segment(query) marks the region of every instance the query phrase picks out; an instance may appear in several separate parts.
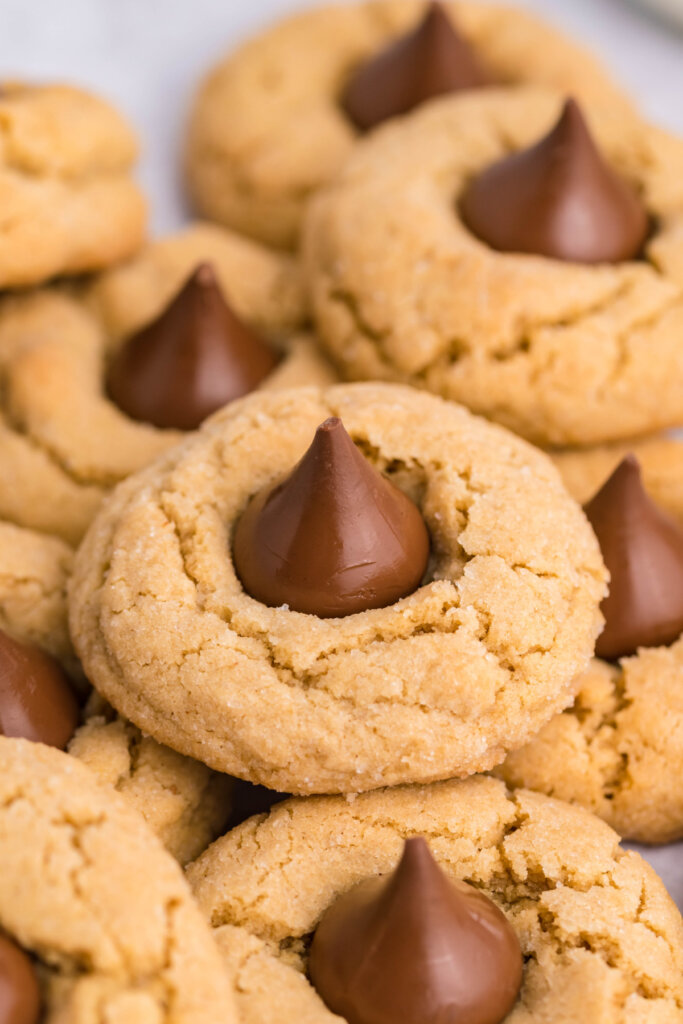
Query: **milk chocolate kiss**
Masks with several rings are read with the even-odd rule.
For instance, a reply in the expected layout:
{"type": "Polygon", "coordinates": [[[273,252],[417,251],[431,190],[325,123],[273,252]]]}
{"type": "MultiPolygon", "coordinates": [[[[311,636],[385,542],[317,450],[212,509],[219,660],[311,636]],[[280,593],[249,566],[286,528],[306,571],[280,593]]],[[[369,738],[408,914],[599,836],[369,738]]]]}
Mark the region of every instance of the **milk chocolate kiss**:
{"type": "Polygon", "coordinates": [[[644,490],[638,460],[629,454],[585,507],[585,512],[597,536],[605,563],[611,575],[609,594],[601,604],[606,626],[596,645],[596,655],[607,660],[615,660],[635,653],[638,647],[669,645],[683,633],[683,531],[677,523],[657,507],[644,490]]]}
{"type": "Polygon", "coordinates": [[[450,882],[435,861],[424,838],[407,839],[402,859],[392,876],[368,879],[338,899],[324,915],[315,933],[310,951],[309,974],[313,985],[330,1010],[352,1024],[499,1024],[515,1004],[522,978],[522,956],[516,934],[501,911],[488,897],[465,883],[450,882]]]}
{"type": "Polygon", "coordinates": [[[277,364],[277,356],[253,331],[237,318],[226,302],[210,263],[203,263],[196,268],[183,287],[157,319],[130,338],[111,362],[107,377],[107,387],[110,397],[130,418],[164,428],[191,430],[197,428],[205,418],[225,404],[255,389],[277,364]]]}
{"type": "Polygon", "coordinates": [[[21,643],[0,630],[0,735],[31,740],[63,749],[72,737],[78,723],[79,715],[78,703],[67,676],[57,662],[47,653],[34,646],[21,643]]]}
{"type": "Polygon", "coordinates": [[[341,102],[345,112],[358,129],[365,131],[392,117],[406,113],[425,101],[446,93],[488,85],[491,81],[468,42],[454,30],[452,21],[439,3],[430,3],[418,26],[357,69],[346,86],[341,102]]]}
{"type": "Polygon", "coordinates": [[[514,154],[491,166],[472,180],[460,200],[460,211],[465,224],[480,239],[496,250],[540,255],[560,260],[589,264],[626,261],[640,255],[649,231],[648,215],[635,191],[608,166],[595,145],[577,102],[568,99],[558,122],[549,134],[532,147],[514,154]]]}
{"type": "Polygon", "coordinates": [[[290,609],[323,617],[334,617],[386,606],[416,590],[424,574],[429,554],[429,535],[420,513],[411,500],[372,467],[360,453],[337,417],[326,420],[318,429],[309,449],[285,480],[256,494],[248,504],[235,530],[233,554],[236,571],[247,593],[269,606],[289,605],[290,609]]]}
{"type": "Polygon", "coordinates": [[[0,934],[0,1024],[38,1024],[41,1010],[41,1001],[37,978],[32,962],[25,952],[7,937],[0,934]]]}

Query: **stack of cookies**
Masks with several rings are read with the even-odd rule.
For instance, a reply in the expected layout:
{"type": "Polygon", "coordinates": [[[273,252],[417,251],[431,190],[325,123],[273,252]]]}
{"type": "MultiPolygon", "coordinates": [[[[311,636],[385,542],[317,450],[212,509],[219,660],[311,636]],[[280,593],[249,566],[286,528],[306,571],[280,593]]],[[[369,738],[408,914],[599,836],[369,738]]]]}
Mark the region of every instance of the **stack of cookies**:
{"type": "Polygon", "coordinates": [[[683,141],[652,127],[584,49],[519,10],[469,3],[374,0],[300,13],[253,39],[211,72],[196,98],[185,151],[188,183],[202,220],[167,238],[145,241],[144,202],[131,178],[137,143],[111,107],[71,87],[11,85],[2,88],[0,181],[12,213],[0,239],[0,565],[0,837],[0,1024],[570,1024],[683,1024],[683,919],[653,869],[619,839],[661,844],[683,837],[683,696],[683,448],[665,433],[683,420],[683,141]]]}

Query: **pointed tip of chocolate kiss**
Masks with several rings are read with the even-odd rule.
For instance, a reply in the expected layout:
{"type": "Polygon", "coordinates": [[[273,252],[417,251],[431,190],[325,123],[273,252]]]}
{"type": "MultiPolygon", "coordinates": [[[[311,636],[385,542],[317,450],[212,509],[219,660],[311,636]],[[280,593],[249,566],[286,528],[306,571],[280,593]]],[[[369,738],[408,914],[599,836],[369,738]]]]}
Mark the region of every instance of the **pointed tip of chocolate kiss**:
{"type": "Polygon", "coordinates": [[[253,496],[236,526],[233,547],[234,566],[247,594],[269,606],[283,606],[320,617],[337,617],[389,605],[413,592],[422,581],[429,555],[429,535],[419,510],[407,496],[377,471],[362,455],[338,418],[330,418],[319,426],[306,453],[285,479],[253,496]]]}
{"type": "Polygon", "coordinates": [[[275,367],[278,358],[270,347],[232,311],[223,294],[212,264],[203,261],[194,269],[179,291],[157,318],[130,338],[113,359],[107,375],[107,390],[113,401],[132,419],[168,429],[189,430],[197,428],[205,418],[223,406],[255,389],[275,367]]]}
{"type": "Polygon", "coordinates": [[[579,104],[569,97],[551,130],[534,145],[505,158],[485,169],[468,184],[459,201],[459,210],[464,223],[479,239],[498,251],[538,255],[559,260],[589,264],[621,262],[638,258],[647,239],[650,223],[646,209],[634,189],[610,167],[597,147],[579,104]]]}
{"type": "Polygon", "coordinates": [[[0,933],[0,1020],[5,1024],[37,1024],[41,1018],[41,994],[36,970],[30,957],[22,948],[6,935],[0,933]]]}
{"type": "Polygon", "coordinates": [[[417,1021],[456,1021],[501,1022],[514,1004],[522,981],[522,959],[519,940],[505,916],[486,895],[463,882],[453,883],[444,873],[423,837],[407,839],[398,865],[388,876],[369,878],[342,896],[326,911],[314,935],[309,962],[310,979],[328,1007],[351,1024],[413,1024],[417,1021]]]}
{"type": "Polygon", "coordinates": [[[604,560],[611,577],[609,593],[602,606],[606,627],[596,643],[596,655],[611,661],[636,653],[638,648],[669,645],[683,633],[683,529],[654,503],[643,488],[640,465],[632,453],[621,462],[584,509],[598,539],[604,560]]]}
{"type": "Polygon", "coordinates": [[[455,91],[481,87],[491,84],[491,79],[470,44],[456,29],[452,19],[441,3],[433,2],[427,6],[421,19],[411,31],[400,37],[353,72],[342,97],[341,104],[347,115],[360,131],[366,131],[388,119],[408,112],[427,100],[455,91]]]}

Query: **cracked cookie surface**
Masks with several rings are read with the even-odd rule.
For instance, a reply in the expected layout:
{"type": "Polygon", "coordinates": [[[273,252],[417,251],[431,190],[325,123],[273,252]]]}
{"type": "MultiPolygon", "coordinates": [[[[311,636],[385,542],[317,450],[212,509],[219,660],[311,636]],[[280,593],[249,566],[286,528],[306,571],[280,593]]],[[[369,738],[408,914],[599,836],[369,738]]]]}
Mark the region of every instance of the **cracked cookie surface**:
{"type": "Polygon", "coordinates": [[[577,506],[568,498],[549,459],[519,439],[452,404],[412,389],[379,384],[257,393],[228,407],[155,465],[120,485],[98,516],[79,551],[70,590],[70,624],[76,648],[94,685],[119,711],[158,740],[217,769],[286,792],[349,792],[397,783],[464,775],[493,766],[572,700],[575,675],[586,667],[601,620],[598,607],[605,591],[605,573],[594,536],[577,506]],[[431,535],[432,553],[424,584],[392,606],[327,620],[261,604],[244,593],[231,559],[232,530],[250,496],[293,467],[308,446],[317,426],[330,415],[338,415],[363,454],[419,505],[431,535]]]}
{"type": "MultiPolygon", "coordinates": [[[[581,681],[574,706],[550,721],[528,745],[512,753],[497,771],[509,784],[524,786],[582,805],[600,816],[626,838],[647,843],[666,843],[683,837],[683,799],[679,783],[683,764],[683,638],[668,647],[646,648],[614,665],[595,659],[581,681]]],[[[657,438],[577,452],[559,453],[553,457],[571,493],[583,503],[590,499],[629,451],[635,453],[641,463],[645,486],[654,500],[683,524],[683,492],[681,488],[683,444],[673,439],[657,438]]]]}
{"type": "Polygon", "coordinates": [[[0,875],[0,927],[35,957],[43,996],[45,1024],[112,1024],[115,1020],[141,1024],[212,1024],[237,1021],[229,986],[214,940],[193,900],[179,868],[125,801],[100,785],[88,769],[60,751],[25,741],[0,738],[0,842],[3,852],[3,869],[0,875]]]}
{"type": "Polygon", "coordinates": [[[0,288],[39,283],[58,275],[97,270],[131,256],[144,239],[146,211],[142,194],[130,176],[137,154],[137,142],[131,128],[107,102],[66,85],[31,85],[5,81],[0,92],[0,198],[4,215],[0,236],[0,288]]]}
{"type": "Polygon", "coordinates": [[[683,353],[679,341],[683,327],[683,173],[683,142],[639,121],[597,108],[585,108],[597,142],[614,168],[639,190],[654,224],[642,260],[590,266],[492,250],[468,232],[457,213],[458,198],[472,176],[501,157],[526,147],[545,134],[557,119],[564,96],[547,90],[521,88],[478,93],[436,101],[408,118],[389,124],[357,147],[341,173],[310,205],[305,244],[314,311],[322,341],[348,378],[401,380],[460,402],[542,445],[592,444],[642,434],[679,423],[683,417],[683,353]]]}
{"type": "Polygon", "coordinates": [[[279,804],[268,816],[257,815],[216,842],[187,872],[195,895],[212,926],[232,979],[240,1017],[246,1024],[297,1020],[310,1024],[330,1024],[341,1019],[329,1012],[306,978],[308,940],[326,909],[341,895],[366,878],[390,872],[399,860],[406,837],[423,834],[445,872],[482,890],[501,908],[518,935],[526,963],[520,996],[505,1024],[563,1024],[580,1019],[603,1024],[673,1024],[683,1019],[683,924],[660,879],[639,855],[622,850],[612,829],[583,810],[522,789],[509,794],[498,780],[477,776],[467,780],[381,790],[348,800],[341,797],[318,797],[279,804]]]}
{"type": "Polygon", "coordinates": [[[14,483],[0,495],[0,515],[25,527],[55,534],[74,545],[79,541],[103,498],[116,483],[152,460],[183,437],[179,431],[164,430],[130,419],[107,397],[103,382],[107,358],[126,338],[156,316],[200,260],[210,260],[237,312],[282,348],[285,357],[263,385],[276,388],[306,383],[329,383],[335,375],[309,337],[295,332],[307,317],[300,279],[294,262],[212,226],[196,225],[170,238],[151,244],[133,261],[102,276],[83,294],[53,288],[4,299],[0,305],[0,460],[14,483]]]}
{"type": "Polygon", "coordinates": [[[230,814],[232,781],[229,777],[212,771],[200,762],[184,756],[159,743],[119,716],[98,695],[93,694],[86,710],[84,723],[79,727],[69,745],[68,752],[88,766],[104,784],[113,788],[135,807],[174,858],[184,865],[197,857],[225,827],[230,814]]]}
{"type": "MultiPolygon", "coordinates": [[[[94,693],[84,711],[84,721],[69,744],[69,753],[88,764],[104,783],[113,787],[133,803],[170,852],[183,864],[199,855],[223,828],[229,816],[231,780],[141,734],[140,730],[117,715],[94,693]]],[[[18,639],[48,651],[63,664],[78,691],[84,694],[89,688],[69,638],[66,592],[74,551],[58,539],[0,522],[0,628],[18,639]]]]}
{"type": "MultiPolygon", "coordinates": [[[[351,71],[417,23],[426,5],[412,0],[379,0],[302,12],[270,28],[241,47],[213,70],[198,93],[190,123],[186,160],[188,181],[197,208],[205,215],[274,246],[294,248],[305,208],[312,193],[331,178],[352,150],[358,135],[337,100],[351,71]]],[[[464,2],[444,4],[463,34],[470,39],[493,76],[506,83],[537,82],[591,101],[626,107],[625,99],[598,64],[584,49],[523,10],[464,2]]]]}

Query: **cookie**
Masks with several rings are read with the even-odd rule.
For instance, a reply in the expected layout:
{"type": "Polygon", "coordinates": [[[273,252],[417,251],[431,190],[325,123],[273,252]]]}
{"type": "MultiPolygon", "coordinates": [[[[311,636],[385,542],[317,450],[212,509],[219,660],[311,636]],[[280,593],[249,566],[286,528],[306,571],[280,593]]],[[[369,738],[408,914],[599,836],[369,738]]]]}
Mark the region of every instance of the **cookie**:
{"type": "Polygon", "coordinates": [[[23,526],[53,534],[75,545],[80,540],[103,498],[118,481],[147,464],[181,438],[182,432],[131,419],[110,400],[105,389],[106,367],[126,339],[159,313],[199,260],[210,260],[238,312],[283,350],[282,358],[263,385],[272,387],[327,382],[334,377],[310,339],[296,332],[306,315],[300,279],[292,261],[271,254],[220,229],[198,225],[150,246],[129,264],[101,276],[84,296],[55,288],[3,299],[0,305],[0,369],[4,392],[0,407],[0,459],[13,485],[0,496],[0,516],[23,526]]]}
{"type": "Polygon", "coordinates": [[[0,237],[0,288],[37,284],[56,276],[98,270],[131,256],[144,240],[146,214],[144,199],[130,175],[137,155],[137,142],[131,129],[109,103],[67,85],[32,85],[6,81],[0,92],[0,122],[2,126],[2,158],[0,162],[0,195],[5,216],[0,237]]]}
{"type": "Polygon", "coordinates": [[[77,664],[68,632],[66,601],[66,584],[72,566],[73,550],[58,539],[16,526],[7,522],[0,522],[0,629],[19,640],[36,645],[57,658],[72,675],[78,675],[77,664]]]}
{"type": "MultiPolygon", "coordinates": [[[[85,766],[61,752],[26,741],[0,738],[0,839],[3,851],[3,869],[0,880],[0,923],[4,936],[34,958],[27,967],[39,987],[43,1021],[101,1024],[119,1020],[138,1024],[212,1024],[237,1020],[229,985],[211,934],[194,903],[178,865],[169,857],[133,810],[122,799],[100,785],[85,766]]],[[[3,992],[12,989],[13,972],[3,973],[3,992]]]]}
{"type": "Polygon", "coordinates": [[[659,506],[683,524],[683,443],[673,438],[657,436],[609,445],[604,445],[585,449],[551,452],[551,457],[559,471],[568,490],[579,503],[584,504],[593,496],[623,458],[633,452],[642,468],[644,487],[659,506]]]}
{"type": "MultiPolygon", "coordinates": [[[[582,805],[600,816],[626,838],[646,843],[670,842],[683,837],[683,807],[678,780],[683,764],[683,705],[679,697],[683,686],[683,638],[670,644],[641,648],[633,655],[612,663],[596,658],[582,677],[574,706],[550,721],[528,745],[510,755],[496,772],[510,785],[524,786],[582,805]]],[[[683,506],[679,500],[681,443],[672,439],[656,438],[622,446],[614,445],[581,452],[561,453],[554,458],[571,492],[585,504],[628,452],[633,451],[642,465],[644,482],[655,503],[683,523],[683,506]]],[[[633,562],[642,574],[648,571],[673,606],[676,590],[644,555],[633,562]]]]}
{"type": "MultiPolygon", "coordinates": [[[[485,91],[437,101],[405,119],[386,126],[356,148],[340,175],[311,203],[305,246],[314,312],[322,340],[346,376],[356,379],[384,379],[410,383],[462,403],[542,445],[585,445],[617,440],[682,422],[683,404],[681,347],[683,258],[679,226],[683,199],[682,176],[673,169],[683,167],[683,142],[636,120],[605,109],[587,108],[590,133],[573,104],[563,108],[564,97],[548,90],[522,88],[485,91]],[[622,213],[610,188],[627,203],[641,203],[653,226],[640,258],[591,264],[522,252],[498,251],[476,237],[463,221],[462,200],[501,160],[536,176],[539,153],[545,156],[559,129],[569,132],[578,149],[574,162],[587,169],[588,181],[569,179],[579,194],[559,197],[609,221],[608,228],[619,233],[622,213]],[[607,195],[595,194],[604,184],[607,195]]],[[[571,224],[568,211],[549,209],[550,223],[571,224]]],[[[506,175],[499,192],[518,195],[521,185],[506,175]]],[[[510,218],[524,204],[510,201],[510,218]]],[[[601,239],[586,229],[593,244],[601,239]]]]}
{"type": "MultiPolygon", "coordinates": [[[[123,483],[104,506],[78,552],[70,589],[70,625],[76,648],[94,685],[120,712],[158,740],[221,771],[286,792],[357,791],[390,784],[466,774],[491,767],[573,698],[574,677],[585,667],[601,622],[597,609],[605,588],[604,570],[592,534],[545,456],[511,435],[438,398],[409,389],[379,384],[257,393],[230,406],[149,469],[123,483]],[[319,424],[331,415],[340,417],[353,440],[352,452],[386,489],[390,484],[414,503],[431,536],[431,555],[422,586],[388,605],[328,619],[262,603],[244,591],[231,556],[235,527],[252,495],[282,478],[306,450],[319,424]]],[[[362,482],[349,491],[354,537],[377,537],[362,482]]],[[[304,558],[338,544],[316,538],[314,517],[301,528],[304,558]]]]}
{"type": "MultiPolygon", "coordinates": [[[[233,982],[240,1018],[246,1022],[302,1019],[311,1023],[338,1020],[326,1007],[307,976],[312,933],[334,902],[365,880],[393,871],[408,837],[425,836],[432,853],[450,879],[467,882],[494,901],[517,934],[525,961],[520,995],[505,1022],[561,1022],[580,1019],[615,1024],[633,1021],[679,1021],[683,1012],[683,928],[680,915],[654,872],[638,854],[622,850],[612,829],[584,811],[523,789],[510,793],[495,779],[477,777],[467,780],[381,790],[349,800],[336,796],[287,801],[265,816],[256,816],[215,843],[189,870],[188,877],[201,908],[211,922],[233,982]]],[[[394,985],[402,986],[402,971],[393,971],[394,985]]]]}
{"type": "MultiPolygon", "coordinates": [[[[331,5],[297,14],[261,33],[217,66],[202,85],[191,116],[186,154],[187,179],[195,205],[203,214],[275,247],[295,248],[306,206],[311,194],[331,178],[352,150],[359,133],[338,100],[353,70],[415,27],[428,7],[413,0],[380,0],[349,5],[331,5]]],[[[464,2],[443,5],[495,78],[506,83],[540,83],[592,101],[625,107],[626,101],[594,59],[576,44],[523,10],[464,2]]]]}
{"type": "Polygon", "coordinates": [[[226,826],[231,812],[232,780],[158,743],[112,711],[95,693],[87,706],[84,724],[77,730],[68,748],[69,753],[87,765],[102,783],[122,794],[139,812],[170,853],[183,865],[196,858],[226,826]]]}
{"type": "MultiPolygon", "coordinates": [[[[89,765],[104,783],[116,789],[134,804],[171,853],[183,864],[199,855],[225,826],[232,809],[232,781],[152,740],[113,712],[96,694],[92,695],[83,713],[84,719],[69,743],[69,752],[89,765]]],[[[14,655],[1,644],[2,632],[53,655],[66,670],[75,690],[84,696],[89,689],[68,634],[66,589],[74,552],[60,540],[0,522],[0,670],[5,686],[12,673],[4,659],[14,655]]],[[[66,739],[72,733],[76,718],[64,727],[66,739]]],[[[42,677],[31,672],[33,688],[39,687],[42,677]]],[[[9,699],[3,689],[2,699],[9,699]]],[[[50,725],[54,729],[54,713],[50,725]]]]}

